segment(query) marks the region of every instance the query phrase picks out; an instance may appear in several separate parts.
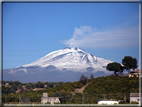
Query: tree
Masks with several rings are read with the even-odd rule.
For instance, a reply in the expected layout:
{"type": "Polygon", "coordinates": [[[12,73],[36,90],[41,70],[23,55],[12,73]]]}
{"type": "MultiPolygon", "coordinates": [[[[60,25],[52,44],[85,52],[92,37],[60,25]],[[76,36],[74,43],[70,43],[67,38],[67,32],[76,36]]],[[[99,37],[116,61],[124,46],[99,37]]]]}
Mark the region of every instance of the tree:
{"type": "Polygon", "coordinates": [[[29,84],[28,84],[25,86],[27,87],[25,88],[30,90],[31,89],[31,85],[29,84]]]}
{"type": "Polygon", "coordinates": [[[17,91],[18,88],[17,87],[14,83],[11,87],[15,90],[13,91],[17,91]]]}
{"type": "Polygon", "coordinates": [[[24,89],[22,85],[20,84],[19,84],[18,88],[19,90],[20,88],[19,93],[23,93],[24,91],[24,89]]]}
{"type": "Polygon", "coordinates": [[[35,85],[36,88],[44,88],[44,84],[42,82],[38,81],[35,85]]]}
{"type": "Polygon", "coordinates": [[[8,81],[9,85],[13,85],[14,82],[12,81],[8,81]]]}
{"type": "Polygon", "coordinates": [[[4,94],[15,93],[15,90],[11,87],[4,88],[4,87],[2,88],[5,90],[2,91],[4,94]]]}
{"type": "Polygon", "coordinates": [[[61,98],[58,99],[62,102],[60,103],[64,103],[65,104],[68,100],[69,102],[69,98],[67,94],[68,93],[61,93],[61,98]]]}
{"type": "Polygon", "coordinates": [[[5,85],[6,83],[6,81],[2,81],[2,84],[5,85]]]}
{"type": "Polygon", "coordinates": [[[119,76],[123,76],[124,75],[123,70],[123,66],[121,71],[120,69],[118,75],[119,76]]]}
{"type": "Polygon", "coordinates": [[[61,97],[61,92],[55,92],[53,96],[56,97],[61,97]]]}
{"type": "Polygon", "coordinates": [[[85,86],[87,83],[87,77],[82,74],[80,78],[80,82],[84,84],[85,86]]]}
{"type": "Polygon", "coordinates": [[[54,83],[50,82],[47,84],[47,87],[52,88],[54,87],[54,83]]]}
{"type": "Polygon", "coordinates": [[[44,83],[42,81],[39,86],[40,88],[44,88],[44,83]]]}
{"type": "Polygon", "coordinates": [[[34,89],[35,88],[35,84],[30,82],[31,83],[28,83],[31,87],[32,88],[34,89]]]}
{"type": "Polygon", "coordinates": [[[11,87],[8,93],[15,93],[15,90],[11,87]]]}
{"type": "Polygon", "coordinates": [[[125,56],[123,60],[122,58],[122,64],[123,64],[125,69],[129,71],[127,72],[130,73],[130,69],[131,69],[135,70],[138,66],[137,65],[137,59],[135,58],[130,57],[132,56],[125,56]]]}
{"type": "Polygon", "coordinates": [[[123,68],[120,63],[114,62],[111,63],[107,64],[107,65],[106,69],[110,71],[114,71],[114,75],[117,76],[119,75],[115,72],[119,72],[121,69],[123,73],[123,68]]]}
{"type": "Polygon", "coordinates": [[[92,74],[91,73],[90,77],[93,81],[94,78],[94,75],[92,74]]]}
{"type": "Polygon", "coordinates": [[[57,84],[62,85],[64,84],[64,82],[60,82],[57,84]]]}
{"type": "Polygon", "coordinates": [[[21,82],[17,81],[14,82],[14,83],[17,87],[19,84],[23,84],[21,82]]]}
{"type": "Polygon", "coordinates": [[[18,84],[18,88],[21,89],[22,87],[21,83],[19,86],[18,84]]]}

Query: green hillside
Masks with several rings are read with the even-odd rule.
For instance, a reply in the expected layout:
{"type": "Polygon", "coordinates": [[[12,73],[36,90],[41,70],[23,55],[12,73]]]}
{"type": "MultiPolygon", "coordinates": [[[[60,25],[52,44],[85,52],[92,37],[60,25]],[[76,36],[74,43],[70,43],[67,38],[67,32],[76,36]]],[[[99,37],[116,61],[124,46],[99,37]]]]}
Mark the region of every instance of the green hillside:
{"type": "Polygon", "coordinates": [[[96,78],[90,83],[92,84],[90,84],[85,88],[84,93],[92,93],[101,94],[105,94],[109,93],[110,94],[123,93],[138,92],[139,92],[139,78],[129,78],[125,76],[123,77],[118,77],[111,75],[113,76],[101,77],[96,78]]]}
{"type": "Polygon", "coordinates": [[[130,100],[130,92],[137,93],[139,93],[139,78],[129,78],[125,76],[123,77],[118,77],[111,75],[113,76],[101,77],[95,78],[86,88],[85,87],[84,94],[89,95],[92,97],[92,96],[96,96],[96,99],[106,99],[111,100],[109,99],[121,100],[126,101],[128,104],[130,100]],[[125,96],[126,98],[126,99],[124,98],[125,96]]]}
{"type": "Polygon", "coordinates": [[[41,101],[42,94],[46,92],[46,94],[47,92],[49,97],[60,97],[61,103],[80,104],[84,103],[85,104],[96,104],[98,99],[110,99],[125,100],[124,96],[125,98],[126,96],[126,102],[129,103],[129,101],[130,95],[129,97],[130,92],[139,92],[139,78],[135,77],[136,78],[129,78],[125,76],[123,77],[118,77],[111,75],[113,76],[101,77],[100,77],[92,79],[88,79],[88,86],[84,89],[83,93],[77,93],[74,95],[71,93],[74,92],[76,88],[80,88],[84,86],[80,81],[75,82],[71,83],[72,82],[66,83],[59,85],[56,84],[53,88],[51,88],[43,90],[36,91],[30,90],[30,91],[28,90],[20,94],[18,93],[10,93],[7,95],[3,93],[3,100],[1,100],[5,103],[13,102],[14,103],[18,103],[20,98],[21,100],[19,101],[23,101],[22,99],[26,99],[26,98],[30,100],[30,102],[39,104],[41,101]]]}

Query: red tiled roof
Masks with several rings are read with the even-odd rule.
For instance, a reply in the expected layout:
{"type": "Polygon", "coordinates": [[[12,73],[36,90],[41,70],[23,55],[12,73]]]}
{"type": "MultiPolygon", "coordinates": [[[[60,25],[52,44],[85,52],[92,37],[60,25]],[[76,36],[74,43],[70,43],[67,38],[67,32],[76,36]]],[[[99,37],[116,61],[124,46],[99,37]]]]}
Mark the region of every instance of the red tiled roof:
{"type": "Polygon", "coordinates": [[[142,73],[142,70],[135,70],[134,72],[137,73],[139,73],[139,71],[142,73]]]}
{"type": "Polygon", "coordinates": [[[141,93],[130,93],[130,97],[139,97],[141,93]]]}

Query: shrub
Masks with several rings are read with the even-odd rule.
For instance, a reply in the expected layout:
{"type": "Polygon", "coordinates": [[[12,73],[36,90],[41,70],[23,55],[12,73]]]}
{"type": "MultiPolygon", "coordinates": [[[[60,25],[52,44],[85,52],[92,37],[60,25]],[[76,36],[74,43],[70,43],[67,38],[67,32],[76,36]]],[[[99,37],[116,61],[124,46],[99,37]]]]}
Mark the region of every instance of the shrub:
{"type": "Polygon", "coordinates": [[[131,104],[139,104],[139,103],[135,101],[131,101],[131,104]]]}

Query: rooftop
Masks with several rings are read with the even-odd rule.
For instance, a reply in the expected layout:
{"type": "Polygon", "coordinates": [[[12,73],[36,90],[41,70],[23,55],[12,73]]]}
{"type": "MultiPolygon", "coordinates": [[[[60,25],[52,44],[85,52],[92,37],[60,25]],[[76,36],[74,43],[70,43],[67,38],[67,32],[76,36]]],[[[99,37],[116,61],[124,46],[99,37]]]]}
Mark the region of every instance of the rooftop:
{"type": "Polygon", "coordinates": [[[136,70],[133,72],[137,73],[141,72],[142,74],[142,70],[136,70]]]}
{"type": "MultiPolygon", "coordinates": [[[[130,93],[130,97],[139,97],[140,93],[130,93]]],[[[141,95],[142,97],[142,94],[141,95]]]]}
{"type": "Polygon", "coordinates": [[[105,99],[107,100],[104,99],[102,100],[97,100],[100,101],[119,101],[117,100],[109,99],[111,100],[105,99]]]}

